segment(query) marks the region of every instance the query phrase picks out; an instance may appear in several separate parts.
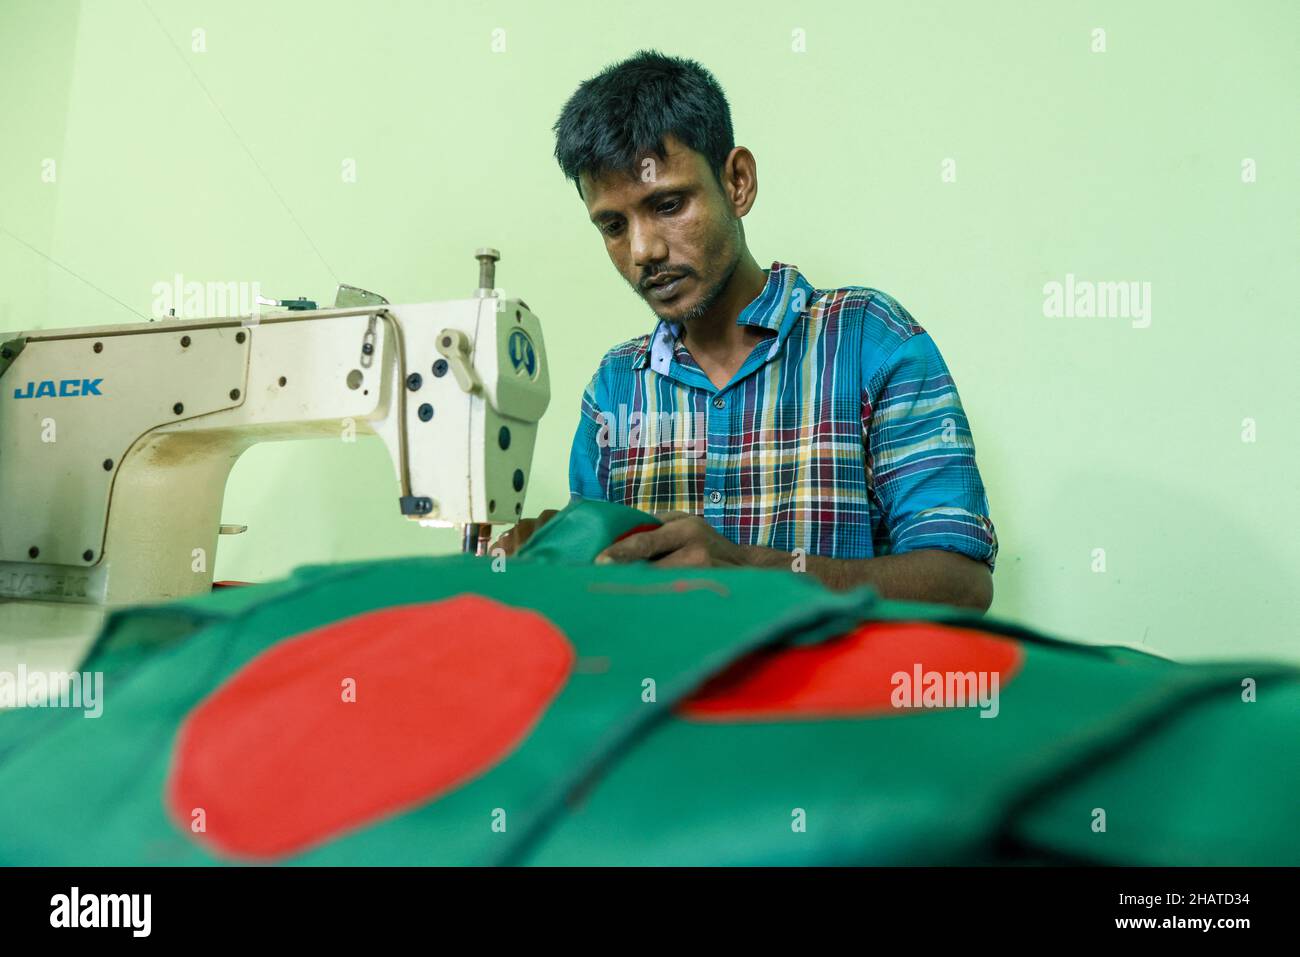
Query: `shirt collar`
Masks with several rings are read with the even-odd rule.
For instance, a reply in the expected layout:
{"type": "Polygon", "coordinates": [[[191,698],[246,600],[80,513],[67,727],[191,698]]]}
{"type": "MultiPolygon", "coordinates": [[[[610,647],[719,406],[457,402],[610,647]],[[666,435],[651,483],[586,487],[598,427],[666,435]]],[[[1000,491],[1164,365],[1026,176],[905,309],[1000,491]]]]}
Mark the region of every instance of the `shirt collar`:
{"type": "MultiPolygon", "coordinates": [[[[742,311],[736,321],[738,325],[748,325],[774,331],[778,334],[766,358],[772,358],[783,343],[795,319],[809,308],[813,295],[813,288],[795,266],[776,261],[770,266],[764,289],[742,311]]],[[[681,323],[659,320],[654,332],[640,344],[633,359],[633,368],[642,369],[648,364],[661,374],[666,374],[682,331],[681,323]]]]}

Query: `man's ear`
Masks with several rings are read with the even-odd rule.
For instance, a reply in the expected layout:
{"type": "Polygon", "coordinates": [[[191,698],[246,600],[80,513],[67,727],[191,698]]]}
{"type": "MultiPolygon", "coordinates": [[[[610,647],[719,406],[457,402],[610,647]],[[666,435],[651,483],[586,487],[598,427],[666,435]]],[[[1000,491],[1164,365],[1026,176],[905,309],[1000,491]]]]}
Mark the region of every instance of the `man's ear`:
{"type": "Polygon", "coordinates": [[[742,146],[736,146],[729,154],[724,164],[722,185],[724,197],[731,206],[736,217],[741,218],[747,214],[755,202],[757,193],[757,180],[756,161],[751,151],[742,146]]]}

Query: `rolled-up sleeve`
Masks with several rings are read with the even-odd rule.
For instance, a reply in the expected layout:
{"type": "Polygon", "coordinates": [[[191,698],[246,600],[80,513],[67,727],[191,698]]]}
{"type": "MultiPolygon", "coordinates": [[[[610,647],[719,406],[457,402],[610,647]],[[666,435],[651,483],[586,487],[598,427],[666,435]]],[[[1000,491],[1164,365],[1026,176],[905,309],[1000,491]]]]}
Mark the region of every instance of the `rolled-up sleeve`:
{"type": "Polygon", "coordinates": [[[873,373],[868,381],[869,418],[864,422],[867,462],[892,555],[932,547],[954,551],[995,567],[998,544],[982,479],[976,466],[973,436],[952,377],[931,335],[923,332],[908,336],[873,373]]]}
{"type": "Polygon", "coordinates": [[[598,415],[599,406],[597,393],[600,375],[599,369],[584,391],[581,401],[580,418],[574,437],[569,466],[569,479],[571,499],[605,500],[607,496],[604,484],[599,475],[600,449],[598,438],[602,427],[598,415]]]}

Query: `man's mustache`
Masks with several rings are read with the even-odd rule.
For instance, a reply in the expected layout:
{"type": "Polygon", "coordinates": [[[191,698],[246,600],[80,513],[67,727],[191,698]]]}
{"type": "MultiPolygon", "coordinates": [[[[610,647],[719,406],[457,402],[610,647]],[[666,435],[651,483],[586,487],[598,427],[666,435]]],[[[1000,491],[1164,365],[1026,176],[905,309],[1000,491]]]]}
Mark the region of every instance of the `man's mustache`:
{"type": "Polygon", "coordinates": [[[650,287],[650,283],[657,282],[665,277],[678,278],[684,278],[691,274],[691,270],[684,268],[665,268],[642,278],[638,284],[638,288],[646,292],[650,287]]]}

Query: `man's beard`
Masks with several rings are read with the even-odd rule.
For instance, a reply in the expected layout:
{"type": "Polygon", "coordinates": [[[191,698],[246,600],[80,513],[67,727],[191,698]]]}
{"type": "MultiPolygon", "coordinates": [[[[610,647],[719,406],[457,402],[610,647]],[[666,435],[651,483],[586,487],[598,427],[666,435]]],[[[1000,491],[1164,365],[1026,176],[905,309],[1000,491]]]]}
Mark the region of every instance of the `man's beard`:
{"type": "Polygon", "coordinates": [[[721,297],[739,264],[739,255],[731,263],[724,274],[713,285],[708,288],[697,304],[681,315],[666,321],[687,325],[701,318],[708,313],[721,297]]]}

